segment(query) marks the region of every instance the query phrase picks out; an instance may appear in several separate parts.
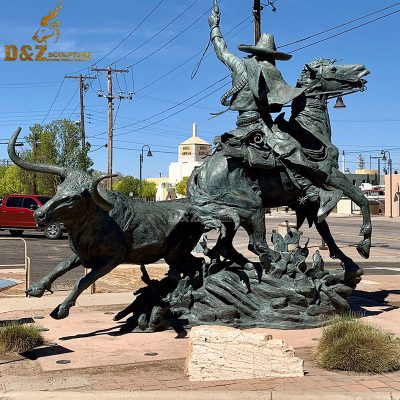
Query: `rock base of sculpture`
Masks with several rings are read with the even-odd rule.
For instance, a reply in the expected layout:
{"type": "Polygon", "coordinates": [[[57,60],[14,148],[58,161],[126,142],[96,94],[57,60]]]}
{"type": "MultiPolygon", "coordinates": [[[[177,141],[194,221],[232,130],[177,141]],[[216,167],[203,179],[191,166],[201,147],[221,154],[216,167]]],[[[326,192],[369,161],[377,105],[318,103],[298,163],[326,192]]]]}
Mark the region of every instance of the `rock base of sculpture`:
{"type": "Polygon", "coordinates": [[[256,327],[266,327],[284,329],[299,329],[320,327],[325,324],[328,318],[335,314],[347,311],[349,307],[347,299],[361,279],[362,269],[350,272],[340,269],[327,271],[323,269],[323,261],[318,251],[314,254],[312,264],[307,267],[306,260],[309,251],[299,248],[292,252],[280,252],[280,259],[274,262],[261,258],[261,263],[256,263],[248,269],[241,269],[235,265],[223,266],[223,263],[205,268],[193,278],[186,277],[180,280],[172,279],[169,275],[160,281],[153,281],[148,287],[140,289],[134,302],[127,309],[116,315],[115,319],[119,320],[132,311],[132,316],[128,319],[124,329],[128,331],[144,331],[151,332],[171,327],[179,333],[184,331],[183,325],[222,325],[241,328],[256,327]]]}
{"type": "Polygon", "coordinates": [[[244,331],[224,326],[202,326],[192,328],[189,338],[189,352],[186,360],[185,371],[190,381],[211,381],[245,379],[259,379],[277,377],[297,377],[304,376],[303,361],[295,356],[294,349],[280,340],[273,339],[271,335],[244,331]]]}

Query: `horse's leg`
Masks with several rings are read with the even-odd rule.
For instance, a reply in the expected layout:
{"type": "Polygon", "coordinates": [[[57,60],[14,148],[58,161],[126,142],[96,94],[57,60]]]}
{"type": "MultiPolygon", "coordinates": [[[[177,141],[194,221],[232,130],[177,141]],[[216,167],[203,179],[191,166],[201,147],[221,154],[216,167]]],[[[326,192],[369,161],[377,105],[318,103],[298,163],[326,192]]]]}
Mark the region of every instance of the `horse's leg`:
{"type": "Polygon", "coordinates": [[[259,208],[252,216],[251,218],[243,222],[242,224],[249,236],[249,242],[248,249],[255,254],[259,256],[263,254],[275,261],[280,257],[278,253],[271,249],[268,245],[266,239],[265,212],[264,208],[259,208]]]}
{"type": "Polygon", "coordinates": [[[337,188],[342,190],[344,194],[357,204],[361,210],[363,218],[363,225],[361,226],[360,235],[364,235],[364,239],[358,243],[357,250],[362,257],[369,258],[371,243],[372,225],[370,216],[368,200],[359,189],[352,185],[352,184],[343,173],[334,168],[331,175],[328,178],[327,183],[337,188]]]}
{"type": "Polygon", "coordinates": [[[342,263],[345,270],[351,272],[358,270],[359,266],[349,257],[344,254],[337,245],[332,236],[327,222],[325,220],[319,223],[315,221],[315,226],[320,235],[328,247],[331,259],[339,259],[342,263]]]}
{"type": "Polygon", "coordinates": [[[210,250],[214,254],[218,254],[227,259],[237,264],[243,268],[246,264],[251,264],[251,262],[234,248],[232,243],[237,231],[233,223],[225,223],[226,232],[225,235],[220,235],[215,246],[210,250]]]}

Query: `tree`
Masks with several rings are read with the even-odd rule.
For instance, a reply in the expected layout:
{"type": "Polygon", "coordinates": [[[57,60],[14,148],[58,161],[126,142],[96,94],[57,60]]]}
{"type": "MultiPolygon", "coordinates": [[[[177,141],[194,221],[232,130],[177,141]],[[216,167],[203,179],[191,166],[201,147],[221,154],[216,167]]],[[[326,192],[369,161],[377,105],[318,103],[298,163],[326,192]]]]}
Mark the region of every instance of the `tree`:
{"type": "Polygon", "coordinates": [[[0,167],[0,197],[3,197],[8,194],[29,194],[31,189],[30,185],[25,173],[19,168],[15,164],[7,167],[0,167]]]}
{"type": "MultiPolygon", "coordinates": [[[[128,196],[131,192],[135,198],[140,196],[140,180],[131,176],[126,176],[121,179],[113,183],[113,191],[119,192],[128,196]]],[[[155,197],[157,190],[157,185],[153,182],[149,182],[145,180],[142,180],[142,197],[151,199],[155,197]]]]}
{"type": "Polygon", "coordinates": [[[142,196],[143,198],[154,199],[156,195],[157,191],[157,185],[155,182],[151,182],[144,180],[142,182],[142,196]]]}
{"type": "Polygon", "coordinates": [[[181,181],[177,183],[175,188],[176,192],[177,193],[183,196],[186,196],[187,194],[187,186],[189,178],[188,176],[185,176],[181,181]]]}
{"type": "Polygon", "coordinates": [[[127,197],[132,192],[134,197],[137,197],[139,193],[139,180],[131,176],[126,176],[121,179],[115,182],[113,182],[113,191],[119,192],[125,194],[127,197]]]}
{"type": "MultiPolygon", "coordinates": [[[[36,124],[29,128],[31,132],[26,139],[31,148],[23,152],[19,155],[28,161],[63,166],[91,173],[90,167],[94,164],[88,155],[90,148],[89,143],[85,149],[81,149],[81,133],[79,128],[76,124],[69,120],[57,120],[45,125],[36,124]]],[[[53,195],[60,180],[58,176],[47,174],[38,174],[29,172],[27,176],[30,181],[36,183],[37,193],[44,194],[53,195]]]]}

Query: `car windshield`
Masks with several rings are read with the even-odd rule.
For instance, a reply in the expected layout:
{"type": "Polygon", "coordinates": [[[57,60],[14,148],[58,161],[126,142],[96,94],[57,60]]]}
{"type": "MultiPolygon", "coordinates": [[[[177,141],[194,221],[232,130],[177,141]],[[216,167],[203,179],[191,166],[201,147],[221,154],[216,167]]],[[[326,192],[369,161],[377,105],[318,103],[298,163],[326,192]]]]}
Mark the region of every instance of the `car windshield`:
{"type": "Polygon", "coordinates": [[[43,206],[51,197],[49,196],[39,196],[37,197],[39,201],[43,206]]]}

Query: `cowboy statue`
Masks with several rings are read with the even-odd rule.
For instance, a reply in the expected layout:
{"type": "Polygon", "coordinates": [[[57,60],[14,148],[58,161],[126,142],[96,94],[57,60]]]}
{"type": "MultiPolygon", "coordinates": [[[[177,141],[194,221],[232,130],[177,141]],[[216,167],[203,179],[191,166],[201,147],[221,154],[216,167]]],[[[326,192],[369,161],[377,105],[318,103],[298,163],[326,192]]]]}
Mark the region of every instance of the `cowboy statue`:
{"type": "Polygon", "coordinates": [[[211,40],[218,58],[231,70],[233,83],[233,87],[221,97],[221,103],[230,110],[238,111],[237,128],[214,139],[218,147],[226,157],[241,158],[251,167],[268,169],[283,165],[286,169],[293,183],[304,190],[305,196],[299,201],[319,202],[318,218],[321,222],[336,204],[343,193],[339,190],[325,190],[324,182],[327,174],[320,170],[318,163],[308,160],[302,149],[302,145],[288,133],[281,130],[274,124],[270,112],[280,112],[282,107],[303,93],[304,88],[292,88],[284,80],[276,66],[276,60],[285,61],[290,59],[291,55],[276,51],[273,34],[263,34],[256,45],[239,45],[238,49],[249,54],[248,58],[242,58],[235,55],[228,50],[219,27],[220,16],[218,2],[214,0],[214,6],[209,21],[211,32],[211,40]]]}

